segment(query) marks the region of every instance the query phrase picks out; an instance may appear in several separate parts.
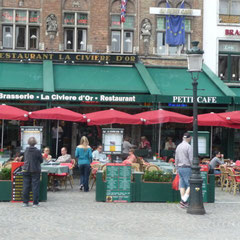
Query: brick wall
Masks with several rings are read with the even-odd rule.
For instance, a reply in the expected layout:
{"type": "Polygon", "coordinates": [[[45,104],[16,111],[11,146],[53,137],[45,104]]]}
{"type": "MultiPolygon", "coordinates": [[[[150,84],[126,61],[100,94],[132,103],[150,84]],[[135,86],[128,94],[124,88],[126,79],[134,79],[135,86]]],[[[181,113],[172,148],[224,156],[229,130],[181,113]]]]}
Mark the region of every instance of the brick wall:
{"type": "MultiPolygon", "coordinates": [[[[49,51],[59,51],[59,45],[64,43],[64,33],[62,25],[64,11],[82,11],[88,13],[88,20],[89,26],[88,30],[87,43],[90,47],[89,49],[93,52],[105,53],[107,50],[107,46],[111,46],[111,31],[110,27],[111,23],[111,17],[110,13],[114,14],[115,13],[120,14],[120,0],[103,0],[99,1],[95,0],[81,0],[77,1],[71,0],[24,0],[24,4],[23,8],[39,9],[41,12],[40,41],[40,42],[44,44],[44,50],[49,51]],[[49,14],[56,14],[58,25],[58,31],[55,38],[52,42],[46,32],[46,19],[49,14]],[[74,2],[79,3],[79,6],[72,3],[74,2]]],[[[144,55],[143,43],[143,39],[141,39],[141,24],[144,18],[148,18],[151,22],[152,26],[149,53],[149,60],[143,58],[144,62],[158,65],[167,64],[177,64],[177,66],[182,66],[184,61],[163,60],[160,56],[159,59],[154,53],[154,49],[156,46],[156,15],[149,14],[149,7],[158,7],[161,0],[129,0],[127,7],[127,14],[131,14],[135,16],[134,41],[133,45],[140,57],[144,55]]],[[[202,47],[202,30],[203,24],[202,17],[192,17],[192,35],[191,39],[200,41],[200,47],[202,47]]],[[[202,9],[203,4],[203,0],[186,0],[187,5],[195,9],[202,9]]],[[[20,8],[16,0],[0,0],[0,4],[3,1],[3,7],[16,8],[20,8]]],[[[171,0],[172,6],[176,6],[181,0],[171,0]]],[[[159,5],[165,7],[166,3],[159,5]]]]}

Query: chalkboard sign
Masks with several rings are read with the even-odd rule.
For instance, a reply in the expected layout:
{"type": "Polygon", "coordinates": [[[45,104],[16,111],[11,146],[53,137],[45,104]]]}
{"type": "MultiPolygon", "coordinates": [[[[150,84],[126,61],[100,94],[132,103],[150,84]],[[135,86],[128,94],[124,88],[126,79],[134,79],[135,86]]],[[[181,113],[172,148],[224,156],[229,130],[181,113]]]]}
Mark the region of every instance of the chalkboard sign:
{"type": "Polygon", "coordinates": [[[207,193],[207,184],[208,176],[208,172],[204,171],[201,171],[200,173],[203,180],[202,187],[203,202],[208,202],[207,193]]]}
{"type": "Polygon", "coordinates": [[[131,165],[122,164],[118,163],[109,163],[108,165],[107,163],[106,178],[107,188],[106,201],[109,202],[130,202],[131,200],[131,165]]]}
{"type": "MultiPolygon", "coordinates": [[[[23,178],[22,167],[24,163],[22,162],[18,162],[20,163],[12,163],[12,170],[11,172],[12,174],[11,178],[12,182],[12,201],[15,202],[22,202],[23,200],[23,178]]],[[[29,197],[31,202],[33,200],[33,196],[31,191],[29,197]]]]}

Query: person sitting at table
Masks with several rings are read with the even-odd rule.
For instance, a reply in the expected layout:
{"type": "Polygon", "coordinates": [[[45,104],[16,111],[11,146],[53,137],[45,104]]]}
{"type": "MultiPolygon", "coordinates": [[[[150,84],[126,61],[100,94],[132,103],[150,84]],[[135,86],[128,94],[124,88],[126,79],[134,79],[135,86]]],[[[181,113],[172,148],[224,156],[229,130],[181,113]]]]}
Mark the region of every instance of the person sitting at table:
{"type": "Polygon", "coordinates": [[[214,155],[215,157],[211,160],[209,165],[210,169],[209,170],[209,174],[220,174],[220,170],[217,170],[215,169],[217,165],[221,165],[224,164],[224,155],[222,154],[220,153],[222,152],[216,151],[215,150],[214,155]]]}
{"type": "Polygon", "coordinates": [[[20,152],[16,152],[16,154],[14,158],[13,162],[21,162],[23,158],[23,154],[22,157],[20,152]]]}
{"type": "Polygon", "coordinates": [[[136,147],[129,142],[129,138],[127,135],[124,139],[123,144],[123,152],[122,150],[123,154],[123,158],[126,158],[128,155],[130,149],[136,147]]]}
{"type": "Polygon", "coordinates": [[[150,143],[145,136],[142,136],[141,139],[141,141],[139,145],[139,149],[144,149],[151,150],[151,146],[150,143]]]}
{"type": "Polygon", "coordinates": [[[130,149],[129,152],[129,156],[122,162],[125,163],[129,163],[127,162],[132,163],[136,163],[137,161],[137,159],[134,153],[135,150],[134,149],[130,149]]]}
{"type": "Polygon", "coordinates": [[[103,146],[102,145],[98,145],[96,150],[94,152],[93,150],[92,157],[93,161],[99,161],[100,163],[104,163],[108,162],[107,159],[107,158],[106,154],[102,153],[103,146]]]}
{"type": "Polygon", "coordinates": [[[164,150],[175,150],[176,148],[176,146],[174,142],[173,142],[171,137],[168,137],[166,143],[165,142],[165,146],[164,150]]]}
{"type": "Polygon", "coordinates": [[[49,161],[53,158],[52,157],[49,153],[50,153],[50,148],[49,147],[45,147],[42,155],[44,161],[49,161]]]}
{"type": "Polygon", "coordinates": [[[62,147],[61,149],[61,153],[62,155],[58,157],[58,160],[57,158],[56,162],[63,163],[70,163],[71,161],[71,155],[69,154],[67,154],[67,149],[66,147],[62,147]]]}

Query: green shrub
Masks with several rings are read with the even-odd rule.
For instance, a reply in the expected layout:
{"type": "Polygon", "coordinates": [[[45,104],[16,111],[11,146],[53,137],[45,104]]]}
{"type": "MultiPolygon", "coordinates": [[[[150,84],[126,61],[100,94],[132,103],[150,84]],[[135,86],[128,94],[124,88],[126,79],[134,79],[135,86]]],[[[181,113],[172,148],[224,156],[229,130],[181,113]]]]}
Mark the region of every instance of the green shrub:
{"type": "Polygon", "coordinates": [[[2,168],[2,170],[0,172],[0,180],[11,180],[11,169],[7,168],[2,168]]]}
{"type": "Polygon", "coordinates": [[[144,175],[143,177],[144,181],[155,182],[171,182],[172,180],[172,173],[164,173],[164,172],[160,170],[158,170],[153,171],[145,171],[144,175]]]}

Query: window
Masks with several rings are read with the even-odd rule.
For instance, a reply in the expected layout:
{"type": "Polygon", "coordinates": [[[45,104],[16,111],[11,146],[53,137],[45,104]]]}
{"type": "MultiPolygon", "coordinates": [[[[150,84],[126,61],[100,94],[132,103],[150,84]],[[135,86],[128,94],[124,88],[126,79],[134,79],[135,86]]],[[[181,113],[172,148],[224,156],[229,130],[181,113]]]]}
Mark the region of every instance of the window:
{"type": "Polygon", "coordinates": [[[191,35],[191,20],[189,19],[185,19],[185,45],[183,46],[168,46],[170,45],[166,44],[165,38],[166,40],[166,18],[164,17],[157,17],[157,40],[156,53],[159,55],[173,55],[182,54],[186,53],[186,50],[190,49],[191,35]]]}
{"type": "Polygon", "coordinates": [[[220,41],[219,44],[218,73],[219,77],[224,81],[226,81],[231,82],[229,81],[239,82],[240,80],[240,42],[236,41],[231,41],[233,42],[227,41],[220,41]]]}
{"type": "Polygon", "coordinates": [[[40,11],[32,11],[9,9],[2,9],[2,22],[3,48],[8,49],[38,49],[39,37],[40,11]]]}
{"type": "Polygon", "coordinates": [[[219,13],[223,15],[240,15],[239,8],[240,10],[240,0],[220,0],[219,3],[219,13]]]}
{"type": "Polygon", "coordinates": [[[72,12],[70,13],[66,12],[65,14],[64,12],[64,44],[65,50],[72,51],[86,51],[87,49],[87,35],[88,19],[88,15],[84,13],[76,13],[72,12]]]}
{"type": "Polygon", "coordinates": [[[122,48],[123,48],[123,53],[132,53],[133,51],[134,22],[134,17],[132,16],[126,16],[126,19],[124,23],[123,24],[123,30],[121,27],[120,16],[118,15],[112,15],[111,18],[111,51],[120,53],[122,48]],[[123,37],[122,39],[122,35],[123,33],[123,37]]]}

